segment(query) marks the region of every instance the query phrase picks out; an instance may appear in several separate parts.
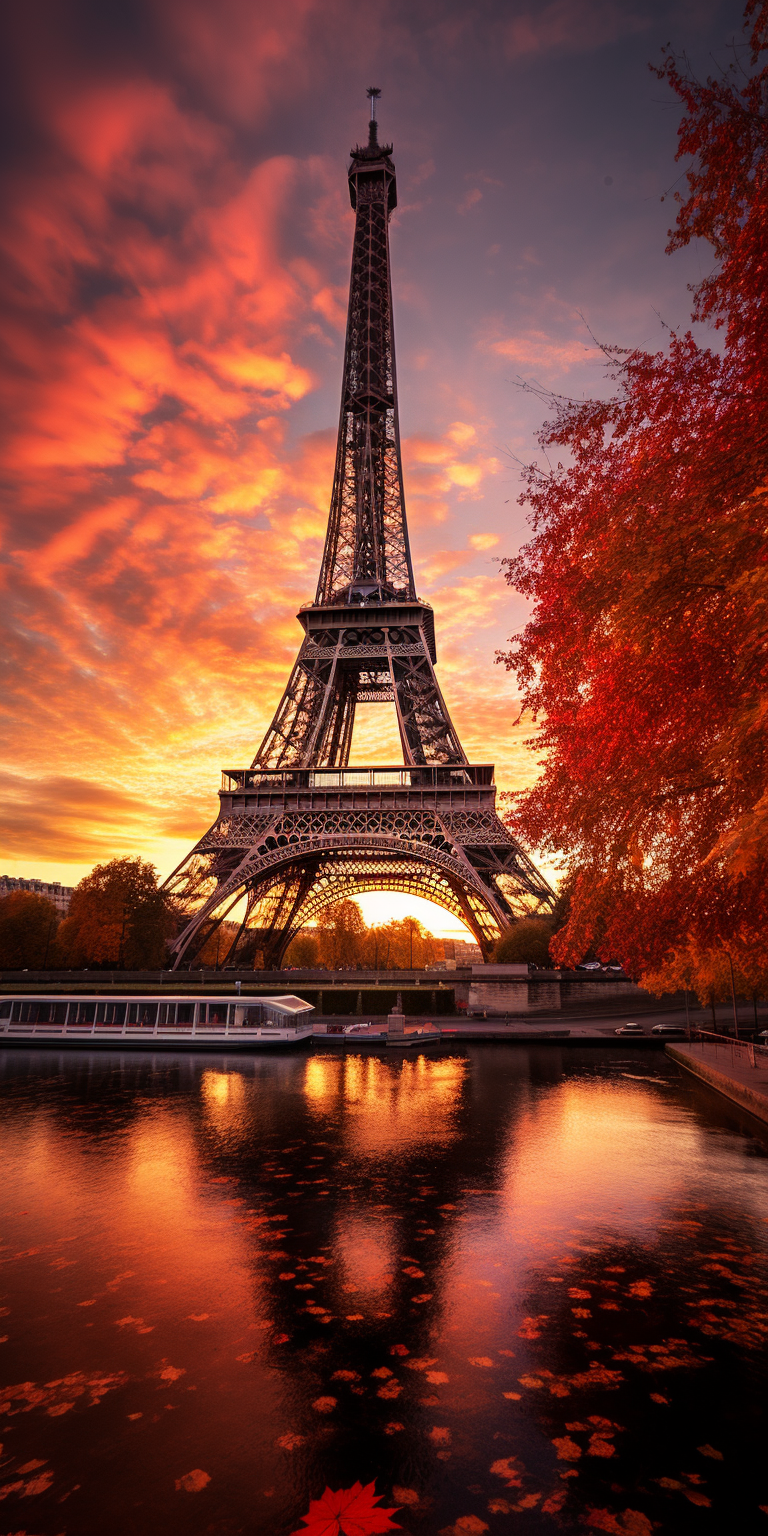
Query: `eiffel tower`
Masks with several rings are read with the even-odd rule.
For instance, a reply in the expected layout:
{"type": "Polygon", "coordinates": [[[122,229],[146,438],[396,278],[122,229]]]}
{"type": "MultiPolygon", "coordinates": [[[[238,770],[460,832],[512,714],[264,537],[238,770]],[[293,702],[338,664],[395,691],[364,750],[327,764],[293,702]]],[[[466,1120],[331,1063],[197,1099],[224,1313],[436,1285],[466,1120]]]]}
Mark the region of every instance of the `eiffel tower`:
{"type": "Polygon", "coordinates": [[[496,814],[493,766],[468,762],[437,682],[434,610],[416,594],[406,520],[400,447],[389,252],[389,218],[398,200],[391,145],[377,143],[376,88],[372,88],[368,144],[352,149],[348,177],[351,202],[356,214],[337,450],[329,519],[316,597],[297,614],[304,636],[284,694],[250,768],[223,771],[219,817],[166,883],[188,918],[175,944],[175,966],[192,961],[228,914],[240,905],[241,921],[222,963],[234,960],[277,969],[292,938],[328,904],[368,891],[385,889],[425,897],[452,913],[471,929],[487,958],[502,929],[520,916],[552,910],[554,893],[496,814]],[[404,763],[385,767],[349,767],[356,704],[365,701],[394,702],[404,763]]]}

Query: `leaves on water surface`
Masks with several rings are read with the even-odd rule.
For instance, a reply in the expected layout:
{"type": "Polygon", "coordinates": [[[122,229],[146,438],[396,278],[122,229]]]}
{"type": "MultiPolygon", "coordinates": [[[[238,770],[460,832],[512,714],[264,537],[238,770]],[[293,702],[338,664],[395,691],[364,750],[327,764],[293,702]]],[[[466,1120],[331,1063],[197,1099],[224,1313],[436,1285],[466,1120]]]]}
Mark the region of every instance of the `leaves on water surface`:
{"type": "Polygon", "coordinates": [[[396,1502],[397,1507],[417,1505],[420,1501],[420,1496],[416,1490],[399,1486],[393,1486],[392,1495],[396,1502]]]}
{"type": "Polygon", "coordinates": [[[545,1323],[548,1319],[548,1314],[543,1314],[536,1317],[526,1317],[522,1323],[518,1330],[518,1337],[534,1340],[540,1337],[541,1331],[541,1325],[545,1323]]]}
{"type": "Polygon", "coordinates": [[[423,1293],[411,1296],[411,1302],[419,1304],[425,1303],[433,1298],[433,1293],[423,1293]]]}
{"type": "Polygon", "coordinates": [[[377,1507],[382,1496],[375,1493],[375,1481],[365,1486],[358,1481],[349,1489],[331,1490],[328,1486],[320,1499],[311,1500],[308,1513],[301,1517],[304,1525],[291,1536],[378,1536],[382,1533],[401,1527],[389,1517],[397,1512],[396,1507],[388,1508],[377,1507]]]}
{"type": "Polygon", "coordinates": [[[642,1280],[631,1283],[626,1294],[641,1299],[646,1299],[651,1296],[653,1292],[653,1288],[650,1282],[642,1280]]]}
{"type": "Polygon", "coordinates": [[[418,1371],[425,1371],[432,1367],[438,1363],[438,1357],[413,1357],[406,1361],[407,1368],[418,1371]]]}
{"type": "Polygon", "coordinates": [[[584,1300],[591,1299],[591,1291],[576,1287],[571,1287],[568,1291],[568,1296],[572,1299],[584,1300]]]}
{"type": "Polygon", "coordinates": [[[390,1346],[389,1351],[390,1355],[404,1357],[408,1356],[410,1352],[407,1347],[402,1344],[397,1344],[390,1346]]]}
{"type": "Polygon", "coordinates": [[[332,1396],[321,1396],[312,1402],[313,1409],[318,1412],[325,1414],[333,1412],[337,1405],[337,1399],[332,1396]]]}
{"type": "Polygon", "coordinates": [[[371,1373],[371,1377],[385,1380],[391,1377],[393,1373],[389,1368],[383,1366],[373,1370],[371,1373]]]}
{"type": "Polygon", "coordinates": [[[332,1378],[334,1380],[349,1381],[356,1381],[360,1380],[359,1373],[351,1370],[339,1370],[334,1372],[332,1378]]]}
{"type": "Polygon", "coordinates": [[[161,1380],[168,1382],[173,1382],[177,1380],[186,1373],[185,1368],[179,1368],[168,1365],[162,1368],[157,1374],[161,1380]]]}
{"type": "Polygon", "coordinates": [[[598,1434],[592,1434],[587,1450],[587,1454],[594,1457],[610,1458],[615,1454],[615,1448],[613,1444],[602,1436],[598,1434]]]}
{"type": "Polygon", "coordinates": [[[384,1433],[391,1436],[404,1430],[404,1425],[397,1421],[391,1421],[383,1426],[384,1433]]]}
{"type": "Polygon", "coordinates": [[[385,1400],[394,1400],[399,1396],[402,1390],[400,1385],[394,1378],[388,1381],[378,1389],[377,1394],[378,1397],[385,1400]]]}
{"type": "Polygon", "coordinates": [[[558,1459],[563,1460],[573,1461],[581,1458],[582,1452],[580,1447],[569,1436],[554,1438],[552,1442],[555,1447],[558,1459]]]}
{"type": "Polygon", "coordinates": [[[201,1322],[209,1319],[210,1314],[206,1313],[201,1313],[199,1314],[188,1314],[186,1320],[190,1320],[196,1322],[201,1322]]]}
{"type": "Polygon", "coordinates": [[[175,1487],[177,1491],[184,1491],[190,1493],[196,1493],[201,1491],[211,1482],[210,1475],[201,1469],[194,1469],[175,1481],[175,1487]]]}
{"type": "Polygon", "coordinates": [[[486,1356],[478,1356],[476,1357],[469,1357],[469,1363],[474,1366],[478,1367],[493,1368],[495,1363],[492,1359],[486,1356]]]}
{"type": "Polygon", "coordinates": [[[127,1383],[128,1377],[124,1371],[105,1375],[74,1372],[65,1377],[48,1382],[39,1388],[34,1382],[26,1382],[0,1390],[0,1412],[26,1411],[37,1408],[43,1409],[51,1416],[56,1416],[69,1410],[78,1399],[89,1396],[88,1406],[95,1406],[107,1392],[127,1383]],[[19,1401],[26,1403],[26,1408],[20,1410],[13,1405],[19,1401]]]}
{"type": "Polygon", "coordinates": [[[541,1507],[542,1513],[553,1514],[559,1512],[566,1500],[567,1494],[565,1489],[558,1489],[545,1500],[541,1507]]]}
{"type": "Polygon", "coordinates": [[[276,1445],[281,1448],[287,1451],[292,1451],[305,1443],[305,1437],[299,1434],[288,1432],[276,1439],[276,1445]]]}
{"type": "Polygon", "coordinates": [[[609,1511],[589,1508],[584,1515],[584,1521],[590,1528],[610,1533],[610,1536],[652,1536],[653,1527],[651,1521],[639,1511],[628,1509],[618,1516],[609,1511]]]}
{"type": "Polygon", "coordinates": [[[436,1444],[445,1445],[450,1443],[452,1438],[451,1431],[448,1427],[434,1426],[429,1432],[429,1438],[436,1444]]]}
{"type": "Polygon", "coordinates": [[[661,1405],[668,1405],[669,1399],[663,1395],[658,1393],[653,1392],[649,1394],[651,1401],[661,1405]]]}
{"type": "Polygon", "coordinates": [[[426,1373],[426,1380],[433,1385],[440,1385],[447,1384],[450,1379],[446,1373],[439,1371],[431,1371],[426,1373]]]}
{"type": "Polygon", "coordinates": [[[521,1401],[521,1394],[516,1392],[511,1391],[509,1392],[505,1392],[501,1395],[506,1399],[516,1401],[521,1401]]]}
{"type": "Polygon", "coordinates": [[[700,1454],[706,1457],[720,1461],[724,1460],[723,1454],[708,1444],[697,1447],[700,1454]]]}
{"type": "Polygon", "coordinates": [[[518,1487],[522,1486],[520,1473],[525,1469],[517,1457],[511,1456],[496,1460],[491,1466],[490,1470],[491,1474],[504,1479],[508,1487],[518,1487]]]}

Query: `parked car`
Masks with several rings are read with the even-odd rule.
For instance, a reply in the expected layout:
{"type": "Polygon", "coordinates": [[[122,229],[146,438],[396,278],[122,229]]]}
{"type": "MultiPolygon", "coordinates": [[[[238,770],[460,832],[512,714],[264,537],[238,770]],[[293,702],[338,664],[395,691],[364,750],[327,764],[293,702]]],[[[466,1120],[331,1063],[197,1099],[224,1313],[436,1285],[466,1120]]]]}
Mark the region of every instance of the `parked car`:
{"type": "Polygon", "coordinates": [[[576,969],[593,970],[603,970],[602,964],[598,961],[588,961],[580,963],[576,967],[576,969]]]}
{"type": "Polygon", "coordinates": [[[675,1024],[661,1023],[652,1027],[651,1033],[655,1036],[674,1037],[680,1038],[686,1036],[686,1030],[685,1026],[675,1024]]]}
{"type": "Polygon", "coordinates": [[[615,1029],[615,1034],[620,1035],[626,1034],[633,1035],[642,1035],[644,1032],[642,1027],[639,1023],[633,1022],[626,1022],[615,1029]]]}
{"type": "Polygon", "coordinates": [[[760,1032],[757,1036],[757,1041],[761,1042],[766,1045],[768,1045],[768,1029],[760,1032]]]}

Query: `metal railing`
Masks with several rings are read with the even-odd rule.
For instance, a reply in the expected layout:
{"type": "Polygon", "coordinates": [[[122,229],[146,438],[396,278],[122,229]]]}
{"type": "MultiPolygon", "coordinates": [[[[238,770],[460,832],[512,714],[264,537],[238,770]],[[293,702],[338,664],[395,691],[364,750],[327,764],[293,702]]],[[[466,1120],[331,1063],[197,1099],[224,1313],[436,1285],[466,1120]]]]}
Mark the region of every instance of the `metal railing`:
{"type": "Polygon", "coordinates": [[[738,1060],[746,1063],[753,1068],[768,1066],[768,1047],[756,1044],[750,1041],[737,1040],[734,1036],[719,1034],[701,1029],[691,1029],[691,1045],[714,1046],[716,1061],[719,1049],[729,1053],[732,1066],[738,1060]]]}
{"type": "Polygon", "coordinates": [[[396,787],[411,788],[460,787],[466,785],[493,785],[493,764],[468,765],[385,765],[374,767],[327,769],[296,769],[282,770],[246,769],[222,770],[222,790],[233,793],[246,789],[268,788],[281,789],[315,789],[396,787]]]}

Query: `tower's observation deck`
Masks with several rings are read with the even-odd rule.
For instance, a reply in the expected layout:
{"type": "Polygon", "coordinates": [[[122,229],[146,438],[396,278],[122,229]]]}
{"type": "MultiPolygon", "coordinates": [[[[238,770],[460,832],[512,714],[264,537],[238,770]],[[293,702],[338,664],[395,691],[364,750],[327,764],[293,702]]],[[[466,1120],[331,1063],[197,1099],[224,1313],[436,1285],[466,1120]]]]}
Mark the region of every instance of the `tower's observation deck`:
{"type": "Polygon", "coordinates": [[[503,925],[525,912],[550,908],[554,894],[496,815],[492,766],[469,765],[437,682],[434,610],[416,595],[406,516],[401,459],[390,276],[389,219],[398,199],[391,145],[378,145],[374,89],[368,143],[352,150],[348,178],[355,223],[339,429],[329,520],[316,595],[297,615],[305,634],[285,691],[250,769],[224,772],[220,816],[168,882],[189,911],[189,920],[176,945],[177,959],[199,952],[220,921],[247,898],[236,944],[275,965],[296,932],[328,903],[372,889],[391,889],[428,897],[466,921],[487,953],[503,925]],[[402,767],[349,767],[356,704],[384,701],[394,703],[404,760],[402,767]]]}

